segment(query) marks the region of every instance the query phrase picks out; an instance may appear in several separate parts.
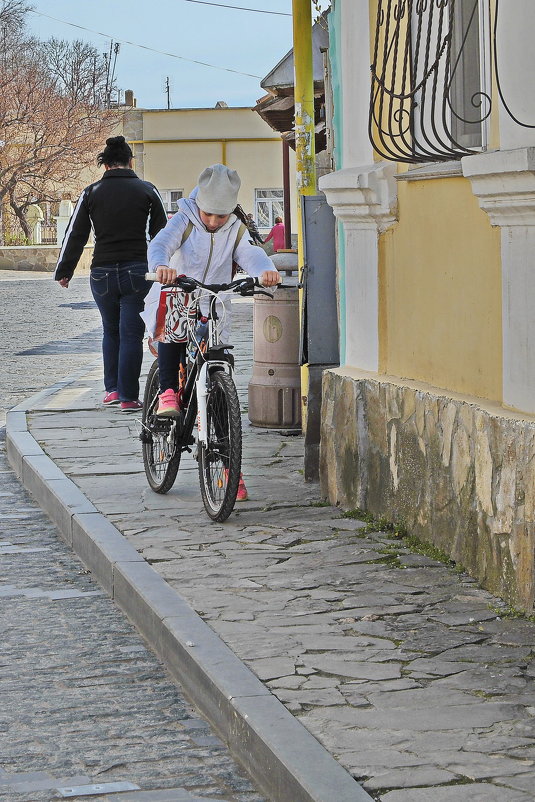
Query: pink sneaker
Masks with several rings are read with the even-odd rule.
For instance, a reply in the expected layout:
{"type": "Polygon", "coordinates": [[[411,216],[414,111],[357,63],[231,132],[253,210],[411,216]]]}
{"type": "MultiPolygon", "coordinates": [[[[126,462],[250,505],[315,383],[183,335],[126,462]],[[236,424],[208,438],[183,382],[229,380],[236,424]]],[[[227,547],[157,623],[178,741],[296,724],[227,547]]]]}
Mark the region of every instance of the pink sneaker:
{"type": "Polygon", "coordinates": [[[117,391],[116,391],[106,393],[103,399],[103,405],[112,405],[120,403],[119,395],[117,391]]]}
{"type": "Polygon", "coordinates": [[[237,493],[236,500],[241,502],[248,500],[248,492],[246,486],[244,482],[243,476],[240,472],[240,476],[237,493]]]}
{"type": "MultiPolygon", "coordinates": [[[[248,492],[246,487],[244,481],[242,473],[241,472],[239,480],[237,493],[236,497],[236,501],[248,501],[248,492]]],[[[228,481],[228,474],[229,472],[227,468],[224,469],[225,480],[228,481]]]]}
{"type": "Polygon", "coordinates": [[[143,407],[142,403],[138,400],[136,401],[129,401],[121,402],[120,405],[121,412],[125,412],[127,413],[141,411],[143,407]]]}
{"type": "Polygon", "coordinates": [[[163,417],[180,417],[180,411],[177,398],[177,394],[173,389],[168,389],[159,395],[159,403],[156,415],[163,417]]]}

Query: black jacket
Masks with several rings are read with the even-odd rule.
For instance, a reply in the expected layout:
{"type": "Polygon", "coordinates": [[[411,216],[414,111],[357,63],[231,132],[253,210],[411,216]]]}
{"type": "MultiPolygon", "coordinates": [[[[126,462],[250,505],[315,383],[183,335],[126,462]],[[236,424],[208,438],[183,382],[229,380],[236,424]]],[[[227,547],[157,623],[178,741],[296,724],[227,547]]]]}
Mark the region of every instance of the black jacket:
{"type": "Polygon", "coordinates": [[[152,183],[139,179],[133,170],[125,168],[107,170],[100,180],[84,189],[71,218],[64,237],[54,276],[55,280],[71,278],[93,227],[95,243],[91,267],[117,262],[147,261],[147,243],[167,222],[167,216],[161,197],[152,183]]]}

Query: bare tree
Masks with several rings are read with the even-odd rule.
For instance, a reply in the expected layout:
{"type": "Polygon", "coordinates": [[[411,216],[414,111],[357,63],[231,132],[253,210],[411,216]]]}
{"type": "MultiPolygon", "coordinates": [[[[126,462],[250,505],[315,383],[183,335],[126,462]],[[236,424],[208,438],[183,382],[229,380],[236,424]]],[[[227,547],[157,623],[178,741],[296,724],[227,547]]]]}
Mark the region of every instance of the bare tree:
{"type": "Polygon", "coordinates": [[[0,38],[4,46],[0,55],[0,208],[7,203],[27,236],[29,231],[24,217],[29,205],[59,198],[65,190],[78,191],[76,184],[83,170],[94,162],[96,151],[117,124],[120,115],[104,108],[107,73],[94,48],[81,42],[68,43],[57,40],[41,43],[25,35],[23,21],[27,6],[24,0],[0,0],[0,38]]]}
{"type": "Polygon", "coordinates": [[[116,86],[111,86],[109,62],[106,54],[99,53],[95,47],[80,40],[70,42],[56,38],[52,38],[40,44],[40,54],[44,67],[55,82],[57,91],[61,95],[70,97],[73,101],[104,108],[109,105],[109,93],[115,90],[116,86]]]}

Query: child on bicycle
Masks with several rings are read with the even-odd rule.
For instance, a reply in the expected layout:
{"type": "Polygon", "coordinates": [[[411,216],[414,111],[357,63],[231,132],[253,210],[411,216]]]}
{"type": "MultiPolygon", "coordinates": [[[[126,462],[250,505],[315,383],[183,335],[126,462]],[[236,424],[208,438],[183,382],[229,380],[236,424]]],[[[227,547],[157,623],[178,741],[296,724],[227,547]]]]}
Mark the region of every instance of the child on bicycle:
{"type": "MultiPolygon", "coordinates": [[[[247,225],[247,219],[237,202],[241,182],[237,172],[221,164],[215,164],[205,169],[199,177],[198,184],[189,197],[178,200],[178,211],[150,243],[148,251],[149,270],[157,274],[158,280],[147,296],[143,316],[150,334],[154,334],[161,284],[171,284],[179,274],[185,274],[205,283],[226,283],[232,280],[234,260],[247,274],[258,278],[264,287],[274,286],[281,282],[281,277],[264,251],[252,244],[243,232],[242,224],[247,225]]],[[[156,415],[164,417],[178,417],[180,413],[178,394],[178,377],[180,363],[185,361],[185,343],[158,342],[158,359],[160,382],[159,406],[156,415]]],[[[241,480],[238,495],[238,500],[246,500],[247,492],[241,480]]]]}

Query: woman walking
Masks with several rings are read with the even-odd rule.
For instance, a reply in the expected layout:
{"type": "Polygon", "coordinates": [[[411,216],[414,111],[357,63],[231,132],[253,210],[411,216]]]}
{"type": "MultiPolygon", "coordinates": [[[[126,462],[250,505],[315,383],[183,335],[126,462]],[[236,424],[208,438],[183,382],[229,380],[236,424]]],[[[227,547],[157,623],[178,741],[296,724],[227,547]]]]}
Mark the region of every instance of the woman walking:
{"type": "Polygon", "coordinates": [[[139,379],[143,355],[142,344],[144,333],[144,324],[139,315],[143,309],[145,297],[151,285],[144,277],[147,270],[147,242],[167,223],[167,214],[157,189],[149,182],[141,180],[132,169],[133,154],[123,135],[106,139],[106,148],[97,156],[97,164],[104,167],[105,172],[100,180],[84,189],[77,203],[64,237],[54,277],[62,287],[67,288],[93,227],[95,244],[91,267],[90,286],[102,319],[103,331],[102,349],[103,353],[105,395],[103,401],[105,405],[119,404],[122,412],[131,412],[142,409],[139,399],[139,379]]]}
{"type": "Polygon", "coordinates": [[[265,239],[264,244],[273,238],[273,247],[274,253],[285,248],[285,227],[281,217],[275,217],[275,224],[265,239]]]}

